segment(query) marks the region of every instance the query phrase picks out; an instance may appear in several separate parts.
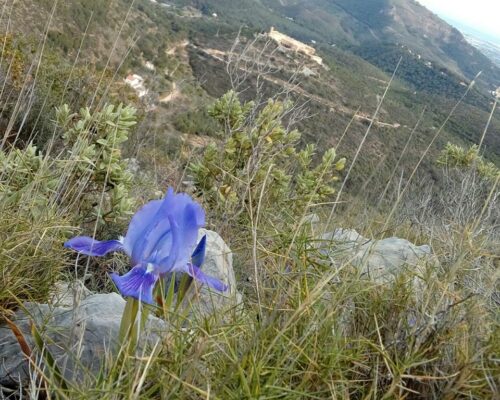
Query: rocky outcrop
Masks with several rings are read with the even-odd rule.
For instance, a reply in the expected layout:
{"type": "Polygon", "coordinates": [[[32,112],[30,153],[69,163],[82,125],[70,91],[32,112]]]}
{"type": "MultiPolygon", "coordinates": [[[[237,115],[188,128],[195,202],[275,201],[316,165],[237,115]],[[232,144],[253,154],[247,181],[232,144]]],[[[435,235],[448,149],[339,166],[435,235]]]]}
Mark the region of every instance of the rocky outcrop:
{"type": "MultiPolygon", "coordinates": [[[[61,305],[26,303],[23,310],[18,311],[15,316],[14,322],[23,334],[34,354],[37,354],[37,348],[31,335],[31,324],[35,324],[50,352],[55,359],[64,376],[68,379],[79,379],[89,372],[96,374],[101,367],[105,356],[111,350],[116,349],[121,319],[126,302],[121,296],[115,293],[105,294],[91,294],[86,297],[85,293],[79,294],[83,297],[76,307],[70,301],[73,296],[68,293],[61,305]]],[[[25,357],[16,338],[8,326],[1,326],[0,331],[0,385],[12,385],[27,380],[34,368],[25,357]]],[[[153,344],[160,339],[167,326],[165,322],[156,317],[149,315],[145,330],[141,335],[141,342],[153,344]]]]}
{"type": "Polygon", "coordinates": [[[230,310],[234,310],[242,301],[241,295],[237,290],[236,278],[233,267],[233,256],[231,251],[220,235],[213,231],[200,229],[199,235],[199,239],[205,235],[207,236],[207,243],[205,259],[202,269],[205,273],[220,280],[228,286],[228,290],[224,293],[218,292],[206,286],[200,286],[196,296],[191,304],[194,312],[198,312],[205,316],[216,314],[221,314],[230,310]]]}
{"type": "Polygon", "coordinates": [[[361,276],[378,283],[385,283],[392,282],[395,276],[403,272],[413,273],[418,280],[418,275],[424,274],[426,262],[436,262],[429,245],[418,246],[404,239],[394,237],[378,240],[374,240],[363,237],[356,230],[339,228],[334,231],[321,236],[321,252],[338,262],[347,262],[359,268],[361,276]]]}
{"type": "MultiPolygon", "coordinates": [[[[372,290],[383,287],[389,288],[390,284],[394,283],[397,277],[403,277],[406,283],[410,286],[413,299],[416,305],[429,301],[428,283],[437,278],[437,273],[439,269],[439,262],[433,254],[430,245],[416,245],[405,239],[394,237],[377,240],[365,238],[353,229],[345,229],[339,228],[329,233],[323,234],[319,241],[319,250],[322,254],[322,261],[326,257],[329,263],[334,267],[340,268],[345,265],[351,265],[357,270],[355,274],[362,280],[366,281],[368,287],[372,290]]],[[[450,302],[444,295],[436,299],[436,307],[433,315],[429,315],[425,321],[417,321],[415,310],[410,308],[403,314],[404,323],[414,327],[415,331],[437,324],[444,314],[450,302]],[[416,326],[417,322],[421,327],[416,326]]],[[[355,326],[356,310],[355,300],[348,299],[338,311],[338,329],[343,335],[348,336],[352,334],[351,328],[355,326]]],[[[422,335],[415,339],[420,342],[426,337],[422,335]]],[[[326,295],[323,300],[329,303],[330,295],[326,295]]],[[[397,331],[388,334],[397,335],[397,331]]]]}

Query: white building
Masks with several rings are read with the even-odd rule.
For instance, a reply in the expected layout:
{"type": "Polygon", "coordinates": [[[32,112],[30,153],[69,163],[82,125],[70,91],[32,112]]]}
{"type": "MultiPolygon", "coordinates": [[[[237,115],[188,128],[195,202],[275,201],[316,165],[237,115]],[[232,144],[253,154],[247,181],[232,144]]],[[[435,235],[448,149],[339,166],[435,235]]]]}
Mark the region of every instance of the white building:
{"type": "Polygon", "coordinates": [[[135,74],[130,74],[124,80],[126,84],[133,88],[136,92],[139,98],[144,97],[148,92],[144,84],[144,78],[139,75],[135,74]]]}

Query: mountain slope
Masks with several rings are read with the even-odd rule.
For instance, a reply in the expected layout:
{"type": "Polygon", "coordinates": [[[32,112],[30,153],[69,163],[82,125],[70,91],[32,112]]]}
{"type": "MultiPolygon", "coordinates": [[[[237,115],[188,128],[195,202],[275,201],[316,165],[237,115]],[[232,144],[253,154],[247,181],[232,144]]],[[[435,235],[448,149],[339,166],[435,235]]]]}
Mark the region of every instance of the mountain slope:
{"type": "MultiPolygon", "coordinates": [[[[412,0],[373,0],[368,2],[361,0],[333,0],[329,1],[319,0],[299,2],[303,8],[302,15],[319,15],[328,19],[328,23],[332,26],[343,28],[345,40],[356,43],[373,45],[387,43],[398,43],[408,47],[430,61],[438,63],[469,80],[473,78],[479,71],[483,71],[483,81],[489,85],[499,84],[500,78],[500,70],[489,59],[468,43],[460,32],[418,3],[412,0]]],[[[292,6],[297,8],[297,2],[292,6]]]]}
{"type": "Polygon", "coordinates": [[[499,68],[500,66],[500,44],[488,41],[483,39],[477,35],[471,34],[466,33],[465,36],[468,41],[475,47],[480,50],[483,54],[487,55],[499,68]]]}
{"type": "MultiPolygon", "coordinates": [[[[414,2],[407,0],[374,0],[363,10],[360,1],[320,0],[155,0],[112,0],[106,3],[98,1],[68,0],[55,9],[48,32],[47,48],[61,54],[56,64],[70,66],[78,54],[82,64],[89,65],[100,75],[110,56],[107,74],[121,90],[128,89],[123,80],[128,76],[140,75],[151,96],[143,109],[144,121],[136,131],[139,143],[146,143],[152,131],[156,136],[145,152],[171,153],[181,137],[189,144],[202,145],[211,141],[214,130],[205,107],[231,88],[227,65],[228,59],[257,37],[255,50],[273,70],[261,81],[264,97],[285,91],[299,104],[306,104],[310,116],[298,124],[305,142],[317,143],[322,148],[335,145],[340,155],[352,159],[364,135],[379,101],[400,58],[402,62],[363,148],[362,160],[353,172],[350,184],[354,187],[376,171],[371,183],[384,185],[408,140],[412,142],[400,166],[407,176],[467,87],[467,73],[459,64],[464,60],[446,55],[446,41],[454,42],[462,52],[471,50],[467,44],[462,48],[454,30],[414,2]],[[268,39],[263,35],[272,26],[314,47],[325,63],[322,68],[299,55],[265,43],[268,39]],[[412,136],[411,132],[424,109],[422,120],[416,133],[412,136]],[[241,45],[232,48],[239,32],[241,45]],[[84,36],[89,17],[93,16],[88,31],[84,36]],[[83,37],[82,53],[77,52],[83,37]],[[288,80],[295,76],[293,86],[288,80]]],[[[420,169],[425,178],[437,179],[435,158],[448,141],[464,146],[479,142],[491,109],[491,98],[484,81],[469,92],[430,150],[420,169]]],[[[28,0],[17,3],[11,14],[10,31],[41,40],[54,3],[47,0],[28,0]]],[[[483,145],[489,159],[500,160],[500,118],[494,116],[483,145]]],[[[257,76],[240,65],[240,73],[248,73],[248,79],[241,91],[244,101],[254,98],[257,76]]],[[[140,103],[130,91],[110,100],[140,103]]],[[[7,18],[1,21],[5,31],[7,18]]]]}
{"type": "Polygon", "coordinates": [[[404,45],[424,59],[445,68],[462,79],[472,80],[482,70],[481,82],[490,90],[500,82],[500,69],[479,51],[468,43],[460,32],[418,3],[413,0],[264,0],[257,1],[230,0],[197,0],[193,1],[177,0],[176,4],[191,4],[209,12],[215,12],[232,23],[263,29],[273,25],[299,39],[308,42],[312,39],[320,44],[329,45],[334,44],[347,48],[363,45],[375,46],[379,45],[384,46],[389,43],[404,45]]]}

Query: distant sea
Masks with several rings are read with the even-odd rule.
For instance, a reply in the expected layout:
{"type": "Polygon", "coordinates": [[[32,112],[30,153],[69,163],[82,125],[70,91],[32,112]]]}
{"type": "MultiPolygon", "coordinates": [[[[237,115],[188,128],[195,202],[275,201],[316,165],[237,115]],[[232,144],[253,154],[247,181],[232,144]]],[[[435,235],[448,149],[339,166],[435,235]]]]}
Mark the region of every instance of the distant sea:
{"type": "Polygon", "coordinates": [[[442,16],[443,19],[462,33],[468,42],[478,49],[500,67],[500,38],[494,35],[484,32],[460,22],[444,16],[442,16]]]}

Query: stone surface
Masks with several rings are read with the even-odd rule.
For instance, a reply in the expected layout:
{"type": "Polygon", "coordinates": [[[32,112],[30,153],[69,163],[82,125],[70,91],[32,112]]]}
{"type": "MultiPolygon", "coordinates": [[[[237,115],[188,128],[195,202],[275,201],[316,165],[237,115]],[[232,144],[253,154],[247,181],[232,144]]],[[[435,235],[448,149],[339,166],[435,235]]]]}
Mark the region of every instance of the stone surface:
{"type": "Polygon", "coordinates": [[[129,158],[125,160],[126,164],[126,167],[127,171],[134,175],[136,175],[139,173],[140,169],[140,165],[139,161],[135,158],[129,158]]]}
{"type": "MultiPolygon", "coordinates": [[[[438,265],[438,260],[432,253],[432,248],[428,245],[418,246],[404,239],[394,237],[378,240],[368,239],[359,234],[356,230],[339,228],[334,231],[321,236],[320,245],[320,251],[327,256],[334,266],[350,264],[357,268],[361,279],[373,282],[377,285],[384,285],[393,283],[398,275],[404,274],[411,284],[416,302],[420,301],[421,295],[425,292],[426,280],[421,278],[427,275],[426,264],[438,265]]],[[[355,302],[348,299],[344,306],[339,312],[339,322],[338,329],[344,335],[349,336],[355,323],[351,318],[355,318],[355,302]]],[[[409,324],[415,319],[413,310],[408,310],[406,318],[409,324]]],[[[441,309],[445,309],[448,303],[445,302],[441,309]]],[[[324,300],[329,303],[329,295],[324,300]]]]}
{"type": "Polygon", "coordinates": [[[405,271],[413,272],[417,275],[423,274],[426,261],[436,261],[432,255],[432,251],[429,245],[418,246],[404,239],[393,237],[380,240],[374,240],[363,237],[355,230],[341,228],[321,236],[321,251],[336,260],[350,263],[361,269],[360,274],[378,283],[384,283],[392,281],[395,276],[405,271]]]}
{"type": "Polygon", "coordinates": [[[92,294],[92,292],[84,286],[83,282],[79,280],[70,283],[61,281],[56,283],[50,295],[49,303],[53,306],[66,307],[72,307],[75,302],[79,302],[92,294]]]}
{"type": "Polygon", "coordinates": [[[233,265],[233,259],[231,250],[220,236],[220,235],[213,231],[200,229],[198,241],[205,235],[207,235],[207,243],[205,259],[202,269],[205,273],[218,279],[228,285],[229,289],[223,293],[213,290],[206,286],[197,286],[199,289],[197,295],[192,303],[193,307],[205,317],[214,313],[221,314],[226,311],[233,309],[240,304],[242,300],[241,295],[237,290],[236,280],[233,265]]]}
{"type": "MultiPolygon", "coordinates": [[[[116,293],[109,294],[94,294],[84,298],[76,308],[43,304],[25,303],[25,311],[18,311],[15,316],[14,322],[23,333],[32,350],[37,351],[30,333],[30,325],[32,320],[44,338],[52,355],[56,358],[58,364],[66,378],[71,379],[82,377],[85,371],[97,372],[105,355],[117,345],[120,324],[125,303],[124,299],[116,293]]],[[[0,385],[10,385],[27,380],[30,368],[12,331],[6,326],[0,326],[0,385]]],[[[148,342],[153,345],[161,336],[162,332],[166,330],[165,322],[150,315],[144,334],[140,336],[143,343],[148,342]]]]}

